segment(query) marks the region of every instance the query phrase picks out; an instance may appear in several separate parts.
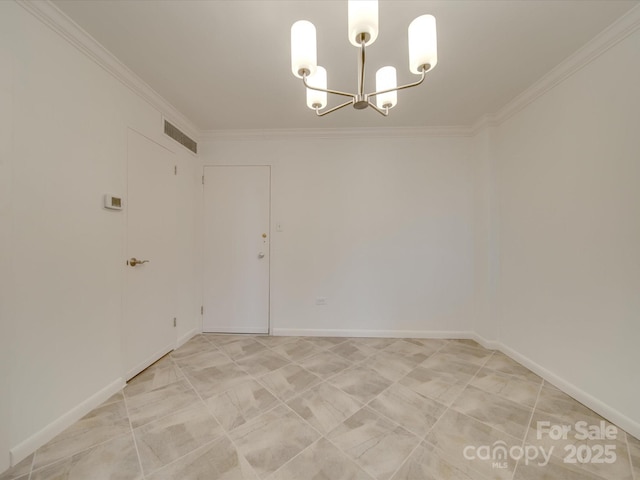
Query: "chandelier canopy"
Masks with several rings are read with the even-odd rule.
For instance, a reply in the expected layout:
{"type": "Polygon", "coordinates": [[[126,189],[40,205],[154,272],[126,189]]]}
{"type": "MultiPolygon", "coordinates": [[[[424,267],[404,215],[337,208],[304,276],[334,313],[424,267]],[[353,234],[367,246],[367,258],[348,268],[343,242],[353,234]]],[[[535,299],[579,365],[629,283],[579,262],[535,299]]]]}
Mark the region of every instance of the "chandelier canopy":
{"type": "Polygon", "coordinates": [[[291,29],[291,53],[292,71],[295,76],[302,79],[307,91],[307,106],[315,111],[318,116],[323,116],[350,105],[359,110],[370,107],[386,117],[389,113],[389,109],[397,105],[397,91],[420,85],[424,81],[426,73],[437,65],[437,39],[435,18],[431,15],[422,15],[413,20],[408,28],[409,68],[412,74],[420,75],[420,79],[415,82],[398,86],[396,70],[394,66],[386,66],[379,69],[376,74],[376,92],[364,93],[366,55],[364,50],[375,41],[378,35],[378,0],[348,0],[348,37],[351,44],[359,48],[358,67],[357,94],[327,89],[327,71],[317,64],[316,31],[314,24],[306,20],[301,20],[294,23],[291,29]],[[331,94],[349,97],[348,101],[327,110],[327,94],[331,94]],[[370,100],[375,96],[375,104],[370,100]]]}

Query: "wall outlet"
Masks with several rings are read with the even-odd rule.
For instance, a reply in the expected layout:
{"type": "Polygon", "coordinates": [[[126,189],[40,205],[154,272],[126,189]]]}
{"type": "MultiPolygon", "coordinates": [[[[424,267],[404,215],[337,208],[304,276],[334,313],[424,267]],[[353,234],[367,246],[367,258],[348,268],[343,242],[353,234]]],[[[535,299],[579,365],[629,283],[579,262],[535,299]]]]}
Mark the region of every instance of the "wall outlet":
{"type": "Polygon", "coordinates": [[[315,304],[318,305],[326,305],[327,303],[327,298],[325,297],[317,297],[315,301],[315,304]]]}

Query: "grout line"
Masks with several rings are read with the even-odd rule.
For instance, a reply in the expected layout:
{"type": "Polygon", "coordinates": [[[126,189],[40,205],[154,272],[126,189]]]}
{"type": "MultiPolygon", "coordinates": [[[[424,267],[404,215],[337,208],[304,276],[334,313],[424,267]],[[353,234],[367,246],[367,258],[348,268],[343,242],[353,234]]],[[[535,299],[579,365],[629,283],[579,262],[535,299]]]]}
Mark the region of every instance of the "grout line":
{"type": "Polygon", "coordinates": [[[124,404],[130,428],[130,433],[133,439],[135,449],[138,460],[140,470],[143,480],[146,478],[144,470],[142,464],[141,458],[132,424],[126,397],[123,391],[124,404]]]}
{"type": "MultiPolygon", "coordinates": [[[[251,471],[255,473],[256,478],[260,478],[259,477],[253,466],[246,458],[231,437],[224,427],[220,423],[209,407],[208,403],[204,399],[195,387],[188,378],[184,372],[182,372],[186,379],[190,386],[191,386],[209,414],[213,419],[221,428],[223,432],[222,436],[202,446],[203,447],[218,440],[224,436],[229,440],[231,444],[234,448],[238,456],[244,458],[251,469],[251,471]]],[[[190,452],[177,459],[173,462],[166,465],[169,465],[177,461],[199,449],[195,449],[190,452]]],[[[238,465],[241,465],[240,458],[238,458],[238,465]]],[[[182,371],[182,370],[178,365],[178,368],[182,371]]],[[[161,468],[165,468],[165,466],[161,468]]]]}
{"type": "Polygon", "coordinates": [[[34,468],[35,464],[35,455],[34,457],[34,461],[32,464],[32,468],[28,478],[30,478],[33,473],[38,472],[77,455],[83,454],[104,444],[124,436],[130,432],[126,432],[121,434],[116,435],[98,443],[94,444],[79,451],[70,454],[38,467],[39,468],[34,468]]]}
{"type": "Polygon", "coordinates": [[[33,455],[33,456],[29,470],[29,473],[27,477],[27,480],[30,480],[32,475],[35,463],[36,456],[37,452],[37,450],[36,450],[33,455]]]}
{"type": "MultiPolygon", "coordinates": [[[[389,478],[393,478],[403,467],[422,444],[424,441],[425,443],[427,437],[434,427],[440,420],[451,407],[438,401],[436,402],[445,406],[445,407],[434,423],[429,427],[424,435],[417,444],[414,448],[393,473],[389,478]]],[[[428,360],[430,358],[441,350],[447,343],[446,341],[430,355],[424,361],[428,360]]],[[[420,365],[424,362],[420,362],[414,369],[419,365],[420,365]]],[[[427,397],[435,402],[436,400],[427,397]]],[[[405,378],[408,374],[407,375],[401,378],[405,378]]]]}
{"type": "MultiPolygon", "coordinates": [[[[524,437],[521,444],[521,448],[524,448],[524,446],[528,437],[529,432],[531,429],[531,423],[533,418],[535,414],[536,407],[538,402],[544,385],[544,381],[542,381],[539,386],[538,391],[527,426],[527,428],[525,431],[524,437]]],[[[515,477],[516,472],[520,463],[520,459],[518,459],[514,468],[511,478],[513,480],[515,477]]]]}
{"type": "Polygon", "coordinates": [[[635,474],[635,471],[633,462],[631,454],[631,450],[628,437],[629,437],[629,434],[625,431],[623,429],[623,431],[625,435],[625,443],[627,447],[628,457],[630,467],[631,471],[632,480],[639,480],[635,474]]]}

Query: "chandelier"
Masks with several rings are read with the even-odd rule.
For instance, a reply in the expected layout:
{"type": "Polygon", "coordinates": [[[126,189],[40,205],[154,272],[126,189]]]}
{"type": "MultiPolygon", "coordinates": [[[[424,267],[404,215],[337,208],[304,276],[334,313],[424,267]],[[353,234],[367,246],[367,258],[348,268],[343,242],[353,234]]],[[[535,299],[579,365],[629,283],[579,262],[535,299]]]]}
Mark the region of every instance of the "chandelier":
{"type": "Polygon", "coordinates": [[[348,37],[351,44],[359,48],[358,65],[357,94],[327,89],[327,71],[322,67],[317,65],[316,36],[315,26],[310,21],[302,20],[293,23],[291,30],[291,53],[292,71],[295,76],[302,79],[307,95],[307,106],[316,112],[317,116],[323,116],[350,105],[359,110],[371,107],[384,116],[389,115],[389,109],[397,105],[397,91],[417,86],[424,82],[425,76],[437,63],[437,42],[435,18],[431,15],[422,15],[413,20],[408,27],[409,66],[412,74],[420,75],[420,79],[412,83],[398,86],[396,70],[393,66],[386,66],[379,69],[376,74],[376,92],[364,93],[366,56],[364,48],[369,46],[376,40],[378,33],[378,0],[348,0],[348,37]],[[322,111],[327,105],[327,93],[350,98],[348,101],[327,110],[322,111]],[[370,100],[375,97],[375,104],[370,100]]]}

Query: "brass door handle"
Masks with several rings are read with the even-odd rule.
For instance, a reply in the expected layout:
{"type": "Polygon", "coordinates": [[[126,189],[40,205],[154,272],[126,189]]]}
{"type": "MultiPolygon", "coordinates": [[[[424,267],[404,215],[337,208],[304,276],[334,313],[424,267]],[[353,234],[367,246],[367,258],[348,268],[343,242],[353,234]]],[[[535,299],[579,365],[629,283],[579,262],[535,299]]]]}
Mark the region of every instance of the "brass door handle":
{"type": "Polygon", "coordinates": [[[147,263],[150,261],[148,260],[139,260],[134,257],[132,257],[129,261],[129,265],[133,267],[134,267],[137,265],[147,263]]]}

